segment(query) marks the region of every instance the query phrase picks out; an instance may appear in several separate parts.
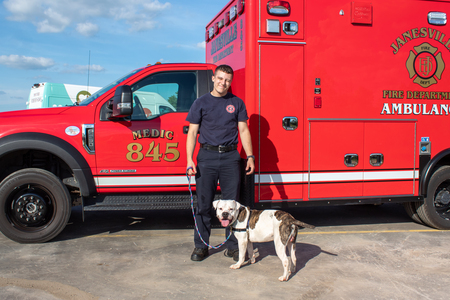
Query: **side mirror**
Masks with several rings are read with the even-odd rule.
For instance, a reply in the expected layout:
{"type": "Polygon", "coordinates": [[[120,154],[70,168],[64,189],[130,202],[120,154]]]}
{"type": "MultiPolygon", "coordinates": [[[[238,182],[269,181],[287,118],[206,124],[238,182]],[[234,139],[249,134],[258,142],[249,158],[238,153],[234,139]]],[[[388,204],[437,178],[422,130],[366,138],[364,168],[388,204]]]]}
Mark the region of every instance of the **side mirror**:
{"type": "Polygon", "coordinates": [[[114,95],[112,99],[108,104],[108,108],[112,109],[112,115],[107,119],[114,119],[123,118],[131,115],[133,112],[132,94],[131,87],[127,85],[123,85],[117,87],[114,95]]]}

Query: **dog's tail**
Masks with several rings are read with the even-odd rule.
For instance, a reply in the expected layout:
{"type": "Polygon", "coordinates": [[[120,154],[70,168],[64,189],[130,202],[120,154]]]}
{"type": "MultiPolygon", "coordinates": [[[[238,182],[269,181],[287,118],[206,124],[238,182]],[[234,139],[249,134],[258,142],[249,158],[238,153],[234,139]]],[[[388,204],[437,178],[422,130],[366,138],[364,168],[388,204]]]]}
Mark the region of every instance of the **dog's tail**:
{"type": "Polygon", "coordinates": [[[293,224],[298,225],[296,226],[301,226],[301,227],[314,229],[315,227],[315,226],[308,224],[298,220],[295,220],[293,224]]]}

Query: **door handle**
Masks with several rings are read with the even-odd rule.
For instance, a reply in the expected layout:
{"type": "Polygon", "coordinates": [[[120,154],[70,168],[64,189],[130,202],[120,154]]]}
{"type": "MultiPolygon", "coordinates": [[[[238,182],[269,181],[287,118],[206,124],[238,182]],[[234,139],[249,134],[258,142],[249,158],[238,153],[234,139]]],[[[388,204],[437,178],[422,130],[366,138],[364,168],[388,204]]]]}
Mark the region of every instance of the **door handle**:
{"type": "Polygon", "coordinates": [[[358,161],[359,159],[357,154],[346,154],[344,158],[344,164],[349,167],[354,167],[358,165],[358,161]]]}
{"type": "Polygon", "coordinates": [[[189,130],[189,126],[183,126],[183,134],[187,134],[189,130]]]}
{"type": "Polygon", "coordinates": [[[380,153],[374,153],[370,155],[370,164],[375,167],[380,166],[383,164],[384,160],[384,155],[380,153]]]}
{"type": "Polygon", "coordinates": [[[282,125],[285,130],[294,130],[298,128],[298,119],[295,117],[284,117],[282,121],[282,125]]]}

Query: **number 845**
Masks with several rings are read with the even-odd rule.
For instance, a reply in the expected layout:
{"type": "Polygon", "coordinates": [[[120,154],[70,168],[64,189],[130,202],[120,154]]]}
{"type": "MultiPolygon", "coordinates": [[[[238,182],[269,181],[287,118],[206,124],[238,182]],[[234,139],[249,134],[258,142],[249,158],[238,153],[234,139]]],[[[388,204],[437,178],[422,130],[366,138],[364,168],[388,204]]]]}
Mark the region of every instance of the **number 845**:
{"type": "Polygon", "coordinates": [[[177,148],[179,143],[167,143],[166,148],[164,153],[160,153],[160,146],[159,142],[156,146],[154,141],[149,144],[149,148],[145,155],[142,151],[144,147],[139,143],[131,143],[127,145],[128,152],[126,155],[127,160],[134,162],[138,162],[148,157],[152,158],[152,162],[160,162],[162,157],[164,161],[171,162],[178,160],[180,156],[180,153],[177,148]]]}

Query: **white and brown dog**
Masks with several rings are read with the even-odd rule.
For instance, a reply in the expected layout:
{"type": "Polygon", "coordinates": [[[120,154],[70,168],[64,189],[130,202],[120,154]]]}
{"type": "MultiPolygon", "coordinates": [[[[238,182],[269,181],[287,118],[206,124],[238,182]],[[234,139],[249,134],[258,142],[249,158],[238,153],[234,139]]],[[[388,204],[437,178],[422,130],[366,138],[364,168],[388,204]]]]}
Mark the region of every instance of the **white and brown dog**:
{"type": "Polygon", "coordinates": [[[276,252],[282,263],[284,270],[283,275],[277,279],[281,281],[287,281],[291,273],[295,271],[296,265],[296,239],[298,230],[298,226],[310,228],[316,228],[313,226],[297,220],[289,213],[278,210],[252,210],[242,205],[234,200],[217,200],[213,202],[213,206],[216,210],[216,214],[223,227],[231,226],[232,231],[238,241],[239,249],[239,261],[229,267],[232,269],[239,269],[245,261],[246,248],[252,265],[255,261],[255,257],[252,242],[265,242],[274,241],[276,252]],[[289,250],[290,260],[286,253],[286,247],[289,250]]]}

